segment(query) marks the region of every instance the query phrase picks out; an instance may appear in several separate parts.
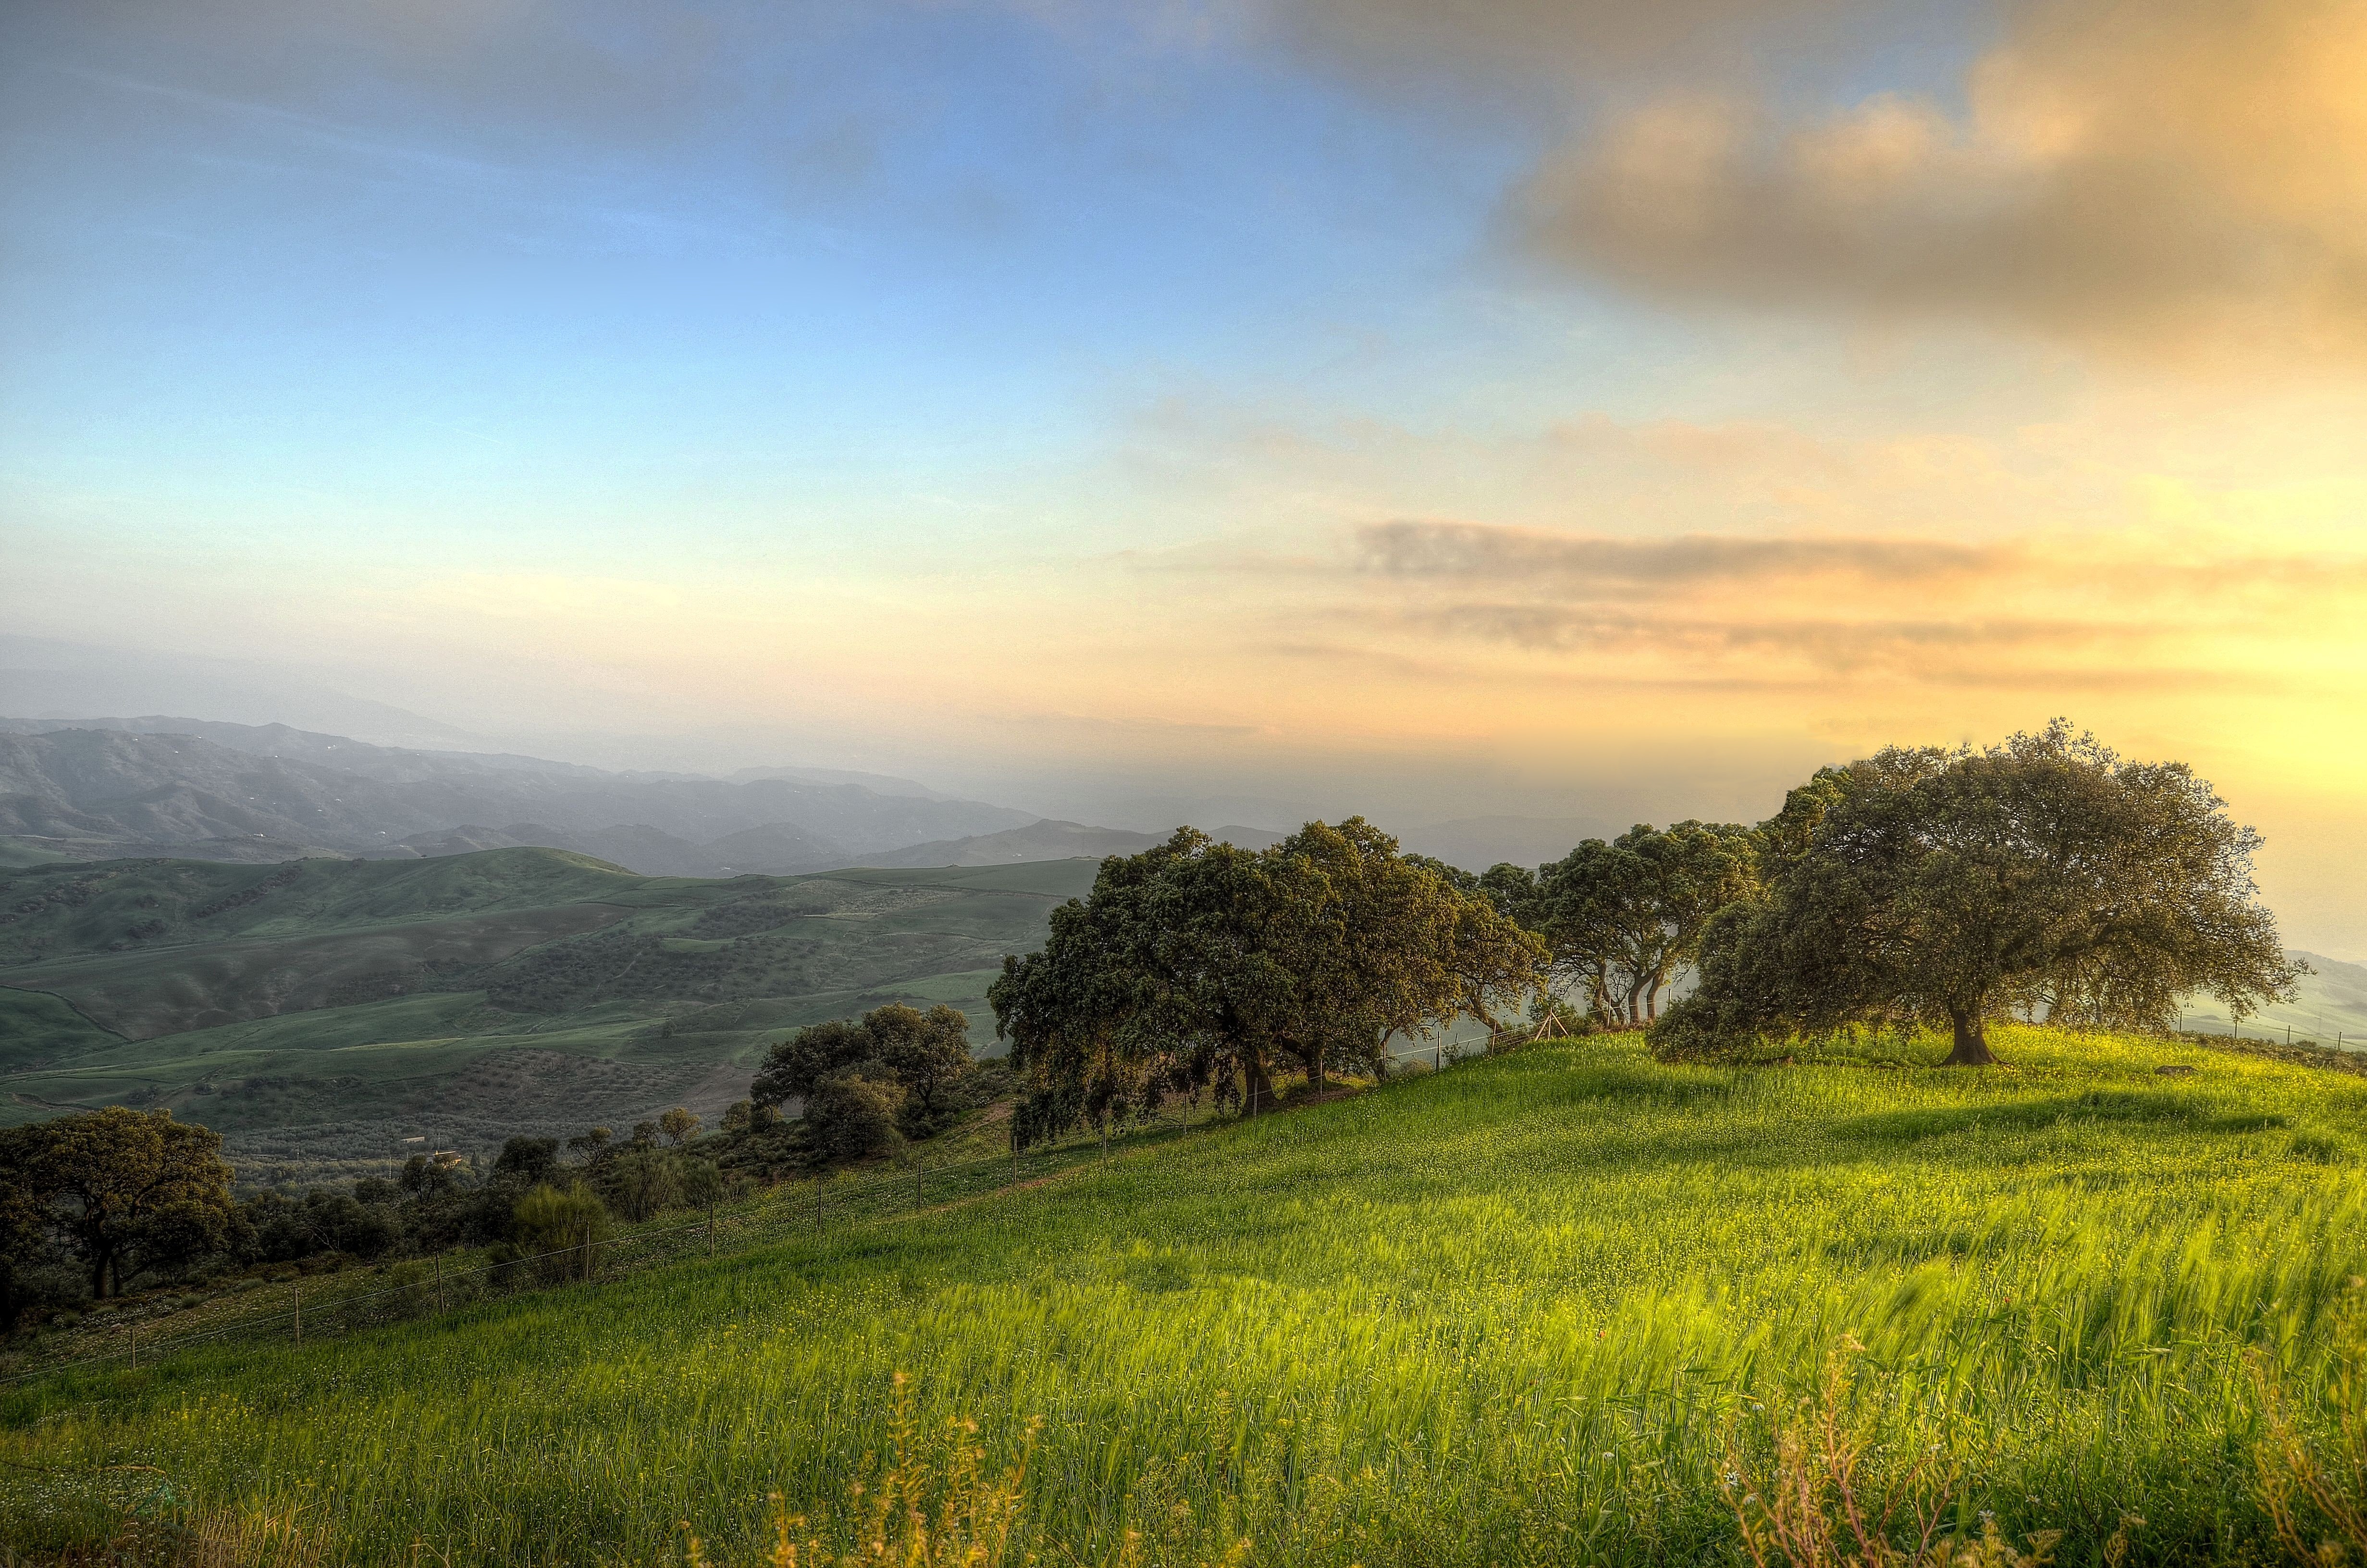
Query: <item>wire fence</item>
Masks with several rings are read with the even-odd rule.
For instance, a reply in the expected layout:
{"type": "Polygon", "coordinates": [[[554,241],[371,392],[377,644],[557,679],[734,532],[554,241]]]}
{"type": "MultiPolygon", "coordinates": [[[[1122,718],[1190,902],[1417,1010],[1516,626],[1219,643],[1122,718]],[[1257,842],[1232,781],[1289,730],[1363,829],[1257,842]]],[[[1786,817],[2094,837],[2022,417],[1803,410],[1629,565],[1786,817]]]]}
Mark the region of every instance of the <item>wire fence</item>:
{"type": "MultiPolygon", "coordinates": [[[[1105,1163],[1113,1154],[1273,1113],[1283,1107],[1260,1103],[1253,1091],[1237,1111],[1187,1103],[1021,1149],[932,1165],[920,1149],[903,1165],[859,1177],[828,1176],[774,1188],[753,1203],[714,1209],[695,1219],[632,1229],[608,1237],[584,1233],[572,1244],[518,1256],[503,1248],[406,1260],[367,1277],[391,1282],[357,1290],[335,1274],[265,1282],[222,1301],[230,1320],[166,1332],[139,1307],[119,1308],[103,1348],[80,1354],[0,1360],[0,1388],[113,1367],[150,1368],[195,1349],[237,1345],[301,1345],[445,1314],[495,1299],[571,1284],[606,1282],[674,1263],[719,1257],[801,1238],[822,1240],[853,1228],[1027,1188],[1065,1172],[1105,1163]]],[[[1414,1062],[1442,1070],[1485,1050],[1526,1040],[1527,1034],[1462,1042],[1440,1040],[1386,1055],[1393,1064],[1414,1062]]]]}

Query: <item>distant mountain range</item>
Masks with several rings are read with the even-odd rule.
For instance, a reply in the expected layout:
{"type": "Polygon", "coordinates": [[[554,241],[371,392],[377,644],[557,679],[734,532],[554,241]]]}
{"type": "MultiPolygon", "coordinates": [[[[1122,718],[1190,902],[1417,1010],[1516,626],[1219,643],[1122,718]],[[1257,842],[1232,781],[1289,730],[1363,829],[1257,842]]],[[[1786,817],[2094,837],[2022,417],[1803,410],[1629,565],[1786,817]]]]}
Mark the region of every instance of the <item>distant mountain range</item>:
{"type": "Polygon", "coordinates": [[[0,834],[13,858],[82,859],[146,855],[256,862],[321,855],[413,858],[525,844],[578,851],[651,875],[780,874],[866,862],[922,845],[946,845],[955,858],[934,863],[995,863],[1007,856],[959,862],[960,845],[1040,820],[1013,808],[949,798],[909,780],[778,768],[730,779],[651,773],[619,773],[522,756],[393,748],[288,727],[152,717],[68,721],[0,720],[0,834]]]}
{"type": "MultiPolygon", "coordinates": [[[[142,857],[259,862],[313,857],[425,858],[535,846],[587,855],[648,876],[787,875],[847,867],[987,866],[1138,852],[1165,840],[1167,832],[1094,826],[946,794],[909,778],[822,768],[749,767],[726,778],[659,771],[617,771],[512,754],[384,745],[289,726],[154,716],[136,718],[0,719],[0,864],[142,857]]],[[[1537,864],[1607,826],[1580,818],[1472,817],[1404,831],[1405,846],[1477,869],[1505,858],[1537,864]]],[[[1211,836],[1260,848],[1284,836],[1274,828],[1227,824],[1211,836]]]]}

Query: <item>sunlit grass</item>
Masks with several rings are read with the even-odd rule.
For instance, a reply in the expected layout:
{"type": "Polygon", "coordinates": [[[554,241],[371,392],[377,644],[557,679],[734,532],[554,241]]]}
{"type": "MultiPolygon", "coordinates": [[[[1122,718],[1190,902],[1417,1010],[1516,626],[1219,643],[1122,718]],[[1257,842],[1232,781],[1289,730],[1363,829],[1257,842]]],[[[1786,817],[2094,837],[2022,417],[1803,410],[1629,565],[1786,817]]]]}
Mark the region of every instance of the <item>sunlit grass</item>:
{"type": "Polygon", "coordinates": [[[2327,1375],[2326,1312],[2367,1262],[2367,1205],[2356,1142],[2367,1083],[2202,1049],[1999,1029],[1999,1072],[1830,1064],[1733,1072],[1654,1065],[1631,1039],[1539,1049],[1087,1164],[1051,1182],[602,1287],[569,1289],[317,1347],[191,1359],[0,1403],[0,1455],[17,1463],[0,1483],[0,1540],[35,1547],[103,1532],[117,1503],[92,1466],[153,1465],[191,1506],[303,1516],[356,1562],[410,1562],[414,1540],[456,1563],[677,1561],[685,1520],[717,1562],[763,1559],[770,1495],[822,1517],[887,1439],[891,1374],[911,1372],[925,1422],[971,1415],[999,1474],[1033,1415],[1046,1417],[1026,1471],[1026,1528],[1048,1560],[1116,1561],[1215,1561],[1247,1538],[1258,1562],[1380,1564],[1724,1560],[1735,1529],[1716,1482],[1738,1405],[1806,1388],[1844,1335],[1864,1344],[1870,1443],[1949,1446],[1966,1529],[1985,1508],[2011,1534],[2066,1529],[2062,1562],[2083,1562],[2134,1513],[2133,1561],[2194,1562],[2274,1545],[2250,1487],[2259,1415],[2242,1354],[2258,1346],[2306,1411],[2327,1375]]]}

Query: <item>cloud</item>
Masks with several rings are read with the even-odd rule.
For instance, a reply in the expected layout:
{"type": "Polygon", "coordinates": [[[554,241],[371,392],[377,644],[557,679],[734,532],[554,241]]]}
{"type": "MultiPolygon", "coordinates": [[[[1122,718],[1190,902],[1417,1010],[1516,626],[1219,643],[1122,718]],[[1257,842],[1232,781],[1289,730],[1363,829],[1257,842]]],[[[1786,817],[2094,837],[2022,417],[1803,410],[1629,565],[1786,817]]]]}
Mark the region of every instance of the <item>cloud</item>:
{"type": "Polygon", "coordinates": [[[1879,319],[1947,318],[2002,325],[2148,359],[2242,358],[2353,362],[2367,357],[2367,9],[2347,0],[2164,0],[2141,7],[2098,0],[2045,0],[2013,11],[2004,40],[1970,67],[1960,114],[1926,97],[1883,93],[1821,117],[1786,117],[1732,86],[1704,81],[1595,125],[1545,160],[1513,198],[1518,234],[1539,256],[1653,296],[1840,312],[1879,319]]]}
{"type": "Polygon", "coordinates": [[[1331,627],[1337,641],[1398,655],[1466,649],[1475,672],[1511,680],[1573,671],[1603,685],[1772,690],[1873,687],[2142,694],[2283,688],[2311,672],[2294,658],[2296,640],[2333,653],[2318,629],[2348,625],[2367,596],[2367,555],[2226,544],[2140,528],[2105,535],[2016,537],[1976,544],[1927,538],[1814,535],[1633,537],[1435,520],[1377,523],[1349,529],[1341,548],[1350,586],[1319,609],[1303,596],[1293,618],[1331,627]]]}
{"type": "Polygon", "coordinates": [[[1939,540],[1829,538],[1745,538],[1694,534],[1672,539],[1635,539],[1448,522],[1397,521],[1357,528],[1352,547],[1363,570],[1397,577],[1483,580],[1662,591],[1711,584],[1760,583],[1839,576],[1886,586],[1933,585],[1946,579],[1995,572],[2019,551],[2017,546],[1976,546],[1939,540]]]}
{"type": "Polygon", "coordinates": [[[1811,28],[1872,8],[1867,0],[1664,0],[1644,5],[1627,0],[1273,0],[1266,20],[1271,29],[1318,56],[1387,80],[1478,70],[1499,75],[1546,75],[1561,81],[1743,58],[1757,40],[1811,28]]]}

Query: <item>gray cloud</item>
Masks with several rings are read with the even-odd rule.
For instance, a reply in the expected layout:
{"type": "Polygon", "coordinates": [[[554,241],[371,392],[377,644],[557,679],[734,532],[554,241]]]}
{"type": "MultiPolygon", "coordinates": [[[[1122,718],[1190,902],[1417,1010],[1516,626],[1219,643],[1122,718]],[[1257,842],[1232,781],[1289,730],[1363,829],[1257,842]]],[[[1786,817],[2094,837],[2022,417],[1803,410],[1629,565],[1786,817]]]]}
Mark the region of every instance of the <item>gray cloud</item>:
{"type": "Polygon", "coordinates": [[[1922,97],[1882,94],[1821,117],[1786,118],[1721,81],[1706,80],[1590,129],[1544,162],[1514,197],[1516,232],[1535,255],[1648,294],[1905,318],[1949,317],[2011,326],[2155,358],[2235,356],[2354,359],[2367,354],[2367,9],[2327,0],[2269,6],[2180,0],[2132,8],[2103,0],[2047,0],[2018,8],[2003,42],[1970,70],[1961,117],[1922,97]]]}
{"type": "Polygon", "coordinates": [[[1711,585],[1841,575],[1867,583],[1895,585],[1998,572],[2019,556],[2019,547],[1967,545],[1940,540],[1828,538],[1752,538],[1699,535],[1658,540],[1569,534],[1468,523],[1399,521],[1362,527],[1353,535],[1352,553],[1362,569],[1387,576],[1512,581],[1560,588],[1591,585],[1608,589],[1679,589],[1711,585]]]}

